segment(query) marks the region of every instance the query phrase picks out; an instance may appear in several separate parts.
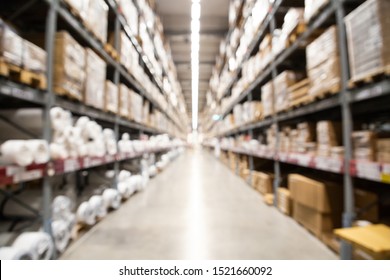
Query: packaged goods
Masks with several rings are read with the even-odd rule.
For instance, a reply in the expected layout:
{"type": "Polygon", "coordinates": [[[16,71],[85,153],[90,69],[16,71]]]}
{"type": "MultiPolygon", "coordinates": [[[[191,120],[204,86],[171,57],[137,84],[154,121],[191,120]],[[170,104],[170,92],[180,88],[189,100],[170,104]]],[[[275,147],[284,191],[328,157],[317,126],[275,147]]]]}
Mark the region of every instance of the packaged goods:
{"type": "Polygon", "coordinates": [[[139,16],[138,11],[132,0],[120,0],[119,3],[122,12],[127,22],[129,27],[133,33],[136,37],[139,33],[139,16]]]}
{"type": "Polygon", "coordinates": [[[390,17],[390,2],[386,0],[368,0],[353,11],[345,18],[345,22],[347,30],[347,36],[349,52],[349,58],[351,73],[351,77],[352,81],[356,81],[368,76],[378,73],[382,73],[386,67],[390,66],[390,55],[388,48],[390,41],[389,19],[390,17]]]}
{"type": "Polygon", "coordinates": [[[105,85],[105,110],[109,112],[116,113],[114,114],[118,113],[119,100],[118,95],[118,87],[110,81],[106,80],[105,85]]]}
{"type": "Polygon", "coordinates": [[[271,81],[267,83],[261,88],[261,96],[264,112],[264,117],[273,115],[274,111],[274,97],[273,90],[274,92],[273,86],[273,82],[271,81]]]}
{"type": "Polygon", "coordinates": [[[81,47],[66,31],[61,31],[56,33],[55,42],[54,74],[54,87],[57,94],[67,95],[78,100],[83,100],[83,93],[86,77],[86,53],[83,47],[81,47]]]}
{"type": "Polygon", "coordinates": [[[376,133],[372,131],[356,131],[352,133],[352,138],[353,150],[354,158],[357,160],[375,161],[376,145],[376,133]]]}
{"type": "Polygon", "coordinates": [[[292,206],[291,195],[289,190],[285,188],[278,188],[278,194],[277,198],[278,202],[277,205],[279,210],[285,214],[289,216],[293,215],[292,214],[292,206]]]}
{"type": "Polygon", "coordinates": [[[330,153],[331,147],[340,146],[340,145],[342,141],[341,124],[339,122],[327,121],[319,121],[317,124],[317,136],[318,150],[317,152],[319,156],[330,156],[330,153]]]}
{"type": "Polygon", "coordinates": [[[253,171],[252,173],[252,177],[255,183],[254,186],[255,189],[259,191],[262,195],[273,193],[273,178],[274,178],[273,174],[270,174],[262,172],[257,171],[253,171]]]}
{"type": "Polygon", "coordinates": [[[105,97],[104,93],[106,76],[106,64],[92,49],[86,49],[86,76],[85,91],[84,100],[85,104],[92,106],[99,109],[103,109],[105,102],[105,97]]]}
{"type": "Polygon", "coordinates": [[[18,34],[0,19],[0,57],[6,62],[17,66],[21,66],[22,64],[23,40],[18,34]]]}
{"type": "Polygon", "coordinates": [[[87,14],[87,18],[85,20],[85,24],[88,28],[103,44],[107,42],[107,35],[108,13],[108,7],[104,0],[89,0],[88,10],[87,14]]]}
{"type": "Polygon", "coordinates": [[[288,87],[289,87],[294,84],[300,79],[304,76],[300,73],[298,73],[291,71],[287,70],[285,71],[284,71],[275,78],[274,83],[275,104],[275,108],[276,112],[280,112],[288,109],[289,108],[289,104],[288,87]]]}
{"type": "Polygon", "coordinates": [[[128,119],[130,111],[129,108],[129,90],[127,86],[123,84],[120,84],[119,87],[119,115],[128,119]]]}
{"type": "Polygon", "coordinates": [[[130,109],[129,115],[130,119],[136,121],[134,122],[142,123],[142,115],[143,103],[142,96],[132,90],[129,90],[129,104],[128,106],[130,109]]]}
{"type": "Polygon", "coordinates": [[[46,52],[42,49],[34,44],[24,40],[23,43],[23,68],[34,72],[41,73],[45,73],[46,71],[46,52]]]}
{"type": "Polygon", "coordinates": [[[305,5],[304,18],[306,22],[308,22],[324,7],[331,1],[329,0],[305,0],[305,5]]]}

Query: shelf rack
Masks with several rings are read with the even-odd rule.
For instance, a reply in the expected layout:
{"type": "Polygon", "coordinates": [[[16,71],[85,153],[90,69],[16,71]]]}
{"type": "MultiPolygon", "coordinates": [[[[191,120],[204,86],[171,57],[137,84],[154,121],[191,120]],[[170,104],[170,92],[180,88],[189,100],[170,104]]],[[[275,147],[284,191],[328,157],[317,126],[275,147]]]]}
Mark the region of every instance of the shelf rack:
{"type": "MultiPolygon", "coordinates": [[[[0,76],[0,91],[1,109],[38,107],[42,109],[44,118],[42,138],[50,142],[52,136],[51,131],[50,109],[55,106],[59,106],[75,114],[88,116],[96,121],[106,123],[114,129],[116,138],[119,139],[119,133],[120,129],[137,131],[141,136],[143,133],[154,134],[168,133],[160,129],[131,121],[123,118],[56,95],[53,90],[54,44],[54,39],[59,21],[67,23],[67,30],[71,31],[95,52],[106,61],[108,67],[113,68],[113,83],[118,86],[121,78],[137,90],[141,96],[149,101],[153,107],[163,113],[176,128],[177,133],[172,134],[168,132],[169,136],[185,139],[186,127],[176,115],[169,114],[174,110],[161,107],[157,100],[138,82],[136,78],[106,52],[102,43],[91,34],[85,27],[68,9],[62,0],[30,0],[16,14],[20,14],[27,11],[31,6],[38,5],[46,14],[46,19],[44,23],[45,39],[45,48],[47,55],[47,91],[38,90],[12,81],[0,76]]],[[[51,213],[52,187],[50,181],[50,177],[72,172],[76,173],[86,169],[113,164],[115,172],[113,184],[116,187],[119,170],[119,162],[137,159],[146,154],[160,154],[179,147],[171,145],[153,149],[147,148],[142,151],[128,154],[119,153],[113,156],[106,156],[99,158],[88,157],[75,159],[59,160],[53,160],[46,164],[32,165],[25,167],[10,166],[0,167],[0,186],[23,183],[38,179],[42,179],[42,190],[43,204],[39,216],[45,232],[52,234],[51,227],[51,213]]],[[[140,65],[152,76],[152,81],[165,99],[166,94],[163,89],[162,82],[155,74],[151,63],[144,53],[135,36],[131,32],[115,1],[111,0],[105,0],[110,12],[114,13],[114,34],[115,40],[114,49],[118,50],[120,30],[124,30],[138,52],[140,59],[140,65]]],[[[5,189],[0,187],[1,191],[5,189]]]]}
{"type": "MultiPolygon", "coordinates": [[[[221,132],[210,133],[217,121],[212,121],[205,131],[208,135],[205,143],[215,137],[224,137],[245,134],[252,136],[255,130],[261,130],[274,124],[279,132],[279,124],[296,120],[312,114],[320,114],[328,110],[334,110],[340,113],[343,127],[343,144],[346,151],[343,159],[326,158],[294,153],[284,153],[277,151],[269,151],[265,150],[255,151],[242,148],[222,147],[220,149],[248,156],[249,168],[253,172],[253,158],[261,158],[271,160],[274,164],[274,185],[275,203],[277,199],[277,189],[281,180],[280,163],[285,163],[339,174],[343,176],[344,196],[343,227],[350,227],[355,217],[354,209],[353,184],[353,178],[358,178],[385,183],[390,183],[390,165],[374,162],[353,161],[351,136],[353,124],[352,116],[354,107],[365,102],[379,102],[384,99],[389,105],[390,95],[390,80],[388,79],[354,88],[348,88],[348,82],[350,77],[345,25],[344,18],[349,5],[356,6],[364,1],[348,0],[329,0],[327,5],[319,11],[317,15],[310,21],[305,31],[298,37],[296,41],[274,58],[269,65],[237,96],[221,111],[221,119],[227,116],[233,109],[235,105],[245,100],[251,101],[255,89],[269,81],[275,79],[278,74],[278,70],[282,64],[301,48],[307,44],[307,40],[323,25],[327,25],[330,21],[337,26],[339,41],[341,80],[341,91],[337,94],[314,102],[295,109],[285,111],[263,119],[221,132]]],[[[287,6],[293,1],[283,0],[278,0],[273,3],[271,11],[255,35],[243,61],[248,59],[267,30],[272,34],[276,26],[276,14],[282,7],[287,6]]],[[[351,247],[346,243],[342,243],[340,254],[342,259],[351,259],[352,255],[351,247]]],[[[242,63],[234,74],[223,97],[230,95],[232,86],[239,79],[242,63]]],[[[277,135],[276,142],[281,141],[277,135]]],[[[213,149],[214,145],[206,144],[213,149]]]]}

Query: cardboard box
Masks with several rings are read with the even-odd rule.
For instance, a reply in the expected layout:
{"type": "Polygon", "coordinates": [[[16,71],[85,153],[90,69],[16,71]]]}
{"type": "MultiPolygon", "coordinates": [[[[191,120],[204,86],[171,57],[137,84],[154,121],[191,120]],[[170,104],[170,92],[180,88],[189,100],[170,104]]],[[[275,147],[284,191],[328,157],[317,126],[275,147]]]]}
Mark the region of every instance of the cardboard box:
{"type": "Polygon", "coordinates": [[[376,160],[381,163],[390,163],[390,152],[380,152],[376,153],[376,160]]]}
{"type": "Polygon", "coordinates": [[[377,139],[376,142],[376,148],[378,152],[385,152],[390,153],[390,138],[386,138],[388,139],[377,139]]]}
{"type": "Polygon", "coordinates": [[[292,214],[292,207],[291,194],[289,190],[285,188],[278,188],[278,194],[277,198],[278,202],[278,209],[283,213],[289,216],[293,215],[292,214]]]}
{"type": "Polygon", "coordinates": [[[359,80],[376,73],[382,73],[386,66],[390,66],[390,53],[387,46],[390,46],[390,31],[388,27],[390,15],[390,2],[387,0],[368,0],[361,5],[345,17],[345,21],[347,32],[347,36],[349,52],[349,58],[352,80],[359,80]]]}
{"type": "Polygon", "coordinates": [[[55,50],[54,63],[54,88],[56,93],[69,95],[68,96],[81,101],[83,98],[83,94],[86,78],[86,54],[85,49],[78,44],[66,31],[56,32],[54,52],[55,50]]]}
{"type": "Polygon", "coordinates": [[[86,104],[99,109],[104,109],[105,99],[105,93],[106,69],[106,65],[105,61],[98,56],[93,50],[87,48],[86,53],[86,79],[84,96],[84,100],[85,104],[86,104]]]}
{"type": "Polygon", "coordinates": [[[143,101],[142,96],[132,90],[129,90],[129,109],[130,107],[129,116],[130,120],[132,120],[139,123],[142,123],[142,117],[143,101]]]}
{"type": "Polygon", "coordinates": [[[257,171],[253,171],[252,175],[255,179],[256,185],[254,185],[254,188],[264,195],[269,193],[273,193],[273,182],[274,176],[273,174],[269,174],[262,172],[257,171]]]}
{"type": "Polygon", "coordinates": [[[289,87],[297,82],[296,81],[302,78],[302,74],[298,73],[288,70],[286,70],[277,76],[274,81],[275,106],[276,113],[277,112],[278,112],[286,110],[289,108],[289,102],[288,87],[289,87]]]}
{"type": "Polygon", "coordinates": [[[341,212],[343,204],[343,190],[342,186],[331,182],[325,182],[316,180],[297,174],[290,174],[288,177],[288,187],[291,192],[291,198],[296,202],[307,207],[314,209],[314,210],[322,213],[341,212]]]}
{"type": "Polygon", "coordinates": [[[119,95],[118,88],[115,84],[108,80],[106,80],[105,85],[105,110],[107,111],[115,114],[118,113],[119,103],[119,95]]]}
{"type": "Polygon", "coordinates": [[[271,81],[267,83],[261,88],[261,97],[263,106],[264,114],[265,117],[273,115],[274,111],[274,100],[273,102],[274,97],[273,82],[271,81]]]}
{"type": "Polygon", "coordinates": [[[355,206],[356,218],[358,220],[365,220],[369,221],[373,223],[377,223],[379,218],[379,204],[378,195],[375,193],[355,188],[354,191],[355,206]]]}
{"type": "Polygon", "coordinates": [[[341,123],[337,122],[329,121],[319,121],[317,124],[317,135],[318,151],[319,155],[326,156],[330,156],[330,151],[331,147],[340,146],[342,140],[341,123]]]}
{"type": "Polygon", "coordinates": [[[313,208],[309,207],[294,200],[293,205],[293,218],[316,236],[321,239],[325,233],[330,233],[335,228],[340,227],[341,223],[341,212],[336,212],[326,213],[320,212],[313,208]]]}
{"type": "Polygon", "coordinates": [[[108,7],[104,0],[89,0],[88,7],[87,16],[85,20],[85,24],[88,28],[103,44],[107,42],[107,36],[108,14],[108,7]]]}
{"type": "Polygon", "coordinates": [[[123,14],[123,15],[127,22],[129,27],[133,33],[134,36],[138,36],[139,32],[139,16],[138,11],[135,5],[132,0],[119,0],[119,5],[123,14]]]}
{"type": "Polygon", "coordinates": [[[274,205],[274,194],[272,194],[268,193],[263,196],[264,201],[267,205],[272,206],[274,205]]]}
{"type": "Polygon", "coordinates": [[[119,115],[126,118],[129,118],[130,109],[129,106],[129,90],[127,86],[123,84],[120,84],[119,87],[119,115]]]}
{"type": "Polygon", "coordinates": [[[34,44],[25,40],[23,40],[23,68],[30,71],[38,73],[45,73],[46,71],[46,51],[42,49],[34,44]]]}

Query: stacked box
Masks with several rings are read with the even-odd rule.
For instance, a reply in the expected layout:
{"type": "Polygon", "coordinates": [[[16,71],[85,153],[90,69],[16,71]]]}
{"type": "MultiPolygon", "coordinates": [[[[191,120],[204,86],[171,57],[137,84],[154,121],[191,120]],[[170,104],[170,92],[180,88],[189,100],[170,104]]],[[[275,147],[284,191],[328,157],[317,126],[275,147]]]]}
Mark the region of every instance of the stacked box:
{"type": "Polygon", "coordinates": [[[304,123],[299,123],[297,126],[296,149],[293,151],[297,152],[302,153],[307,153],[310,145],[307,144],[312,143],[315,141],[315,125],[314,123],[306,122],[302,122],[304,123]]]}
{"type": "Polygon", "coordinates": [[[273,123],[270,128],[266,130],[266,136],[267,146],[269,149],[274,151],[276,148],[276,136],[277,134],[276,127],[273,123]]]}
{"type": "MultiPolygon", "coordinates": [[[[85,64],[86,66],[86,53],[83,47],[81,47],[66,31],[62,31],[56,33],[55,42],[54,75],[54,89],[56,93],[67,95],[78,100],[83,100],[83,93],[86,77],[85,64]]],[[[92,75],[89,79],[93,79],[92,75]]],[[[105,77],[104,76],[103,82],[104,84],[105,77]]]]}
{"type": "Polygon", "coordinates": [[[79,16],[83,21],[87,20],[88,16],[89,9],[89,5],[91,1],[92,0],[64,0],[64,2],[68,4],[71,8],[72,12],[76,14],[76,16],[79,16]]]}
{"type": "Polygon", "coordinates": [[[313,97],[321,96],[327,93],[337,93],[340,89],[340,67],[338,47],[338,41],[337,30],[335,26],[333,26],[328,29],[320,36],[306,47],[307,66],[307,70],[309,81],[309,94],[313,97]]]}
{"type": "Polygon", "coordinates": [[[150,102],[147,100],[145,100],[143,104],[142,115],[142,123],[146,125],[149,125],[150,123],[149,114],[150,116],[150,102]]]}
{"type": "Polygon", "coordinates": [[[268,194],[273,193],[273,182],[274,176],[275,175],[257,171],[253,171],[252,174],[252,176],[254,184],[254,188],[262,194],[264,195],[268,194]]]}
{"type": "MultiPolygon", "coordinates": [[[[133,46],[129,38],[124,31],[121,31],[120,35],[119,48],[118,52],[119,52],[120,58],[120,62],[129,72],[132,68],[132,60],[133,62],[132,56],[132,52],[133,46]]],[[[110,40],[113,45],[114,39],[114,34],[111,34],[110,39],[110,40]]]]}
{"type": "Polygon", "coordinates": [[[105,85],[105,110],[109,112],[116,113],[114,114],[118,113],[119,103],[118,92],[118,88],[115,84],[108,80],[106,80],[105,85]]]}
{"type": "Polygon", "coordinates": [[[260,70],[265,69],[270,63],[272,59],[272,38],[270,34],[267,34],[262,41],[261,41],[259,50],[260,54],[260,61],[261,65],[260,70]]]}
{"type": "Polygon", "coordinates": [[[140,33],[138,31],[139,27],[139,18],[138,11],[135,5],[134,4],[133,0],[120,0],[119,3],[122,12],[127,22],[129,27],[135,36],[136,36],[140,33]]]}
{"type": "Polygon", "coordinates": [[[293,215],[292,214],[292,206],[291,195],[290,191],[286,188],[285,188],[279,187],[281,188],[278,188],[277,202],[277,206],[280,211],[285,214],[289,216],[293,215]]]}
{"type": "Polygon", "coordinates": [[[143,118],[142,120],[143,101],[142,96],[139,95],[139,94],[132,90],[129,90],[129,109],[130,107],[129,116],[130,120],[132,120],[139,123],[142,123],[143,118]]]}
{"type": "Polygon", "coordinates": [[[345,19],[349,52],[349,57],[352,80],[359,80],[367,76],[378,73],[382,73],[384,69],[390,65],[390,52],[388,47],[390,44],[390,32],[389,28],[390,8],[390,2],[387,0],[368,0],[348,15],[345,19]]]}
{"type": "Polygon", "coordinates": [[[272,53],[276,56],[282,52],[282,51],[288,47],[288,38],[287,34],[283,33],[281,29],[276,29],[273,34],[272,37],[272,53]]]}
{"type": "Polygon", "coordinates": [[[325,5],[331,1],[329,0],[305,0],[305,5],[304,18],[306,22],[309,22],[317,13],[318,15],[319,10],[321,10],[325,5]]]}
{"type": "Polygon", "coordinates": [[[341,130],[341,124],[337,122],[327,121],[319,121],[317,124],[317,142],[318,146],[317,153],[320,156],[326,156],[326,157],[330,156],[330,152],[332,147],[340,146],[341,142],[342,135],[341,130]]]}
{"type": "Polygon", "coordinates": [[[6,62],[18,66],[22,66],[23,46],[23,39],[6,24],[0,19],[0,57],[6,62]]]}
{"type": "Polygon", "coordinates": [[[302,76],[301,74],[293,72],[293,71],[288,70],[283,72],[276,77],[274,81],[275,106],[275,108],[276,112],[280,112],[288,109],[289,107],[289,96],[288,87],[289,87],[297,82],[302,76]]]}
{"type": "Polygon", "coordinates": [[[390,163],[390,138],[386,138],[388,139],[380,139],[376,140],[376,158],[378,162],[385,163],[390,163]]]}
{"type": "Polygon", "coordinates": [[[108,7],[104,0],[90,0],[88,7],[87,17],[85,20],[85,24],[90,31],[103,43],[107,43],[107,35],[108,13],[108,7]]]}
{"type": "Polygon", "coordinates": [[[45,73],[46,71],[46,51],[45,51],[39,47],[32,43],[25,40],[23,42],[23,67],[24,69],[39,73],[45,73]]]}
{"type": "Polygon", "coordinates": [[[291,197],[293,201],[293,218],[314,234],[321,239],[325,236],[323,235],[331,234],[334,228],[341,226],[341,219],[343,200],[343,190],[342,186],[328,182],[319,181],[297,174],[290,174],[288,177],[288,186],[291,192],[291,197]]]}
{"type": "Polygon", "coordinates": [[[242,117],[243,115],[243,106],[241,104],[237,104],[233,109],[234,121],[234,125],[237,126],[243,124],[243,122],[244,122],[242,117]]]}
{"type": "Polygon", "coordinates": [[[87,48],[86,53],[86,78],[85,89],[84,102],[88,105],[100,109],[104,109],[105,99],[105,95],[104,93],[106,77],[106,65],[105,61],[100,58],[93,50],[87,48]]]}
{"type": "Polygon", "coordinates": [[[332,158],[339,159],[343,159],[344,157],[345,150],[343,146],[338,146],[334,147],[331,147],[330,152],[330,157],[332,158]]]}
{"type": "Polygon", "coordinates": [[[274,97],[273,90],[274,92],[273,86],[273,82],[271,81],[267,83],[261,88],[261,97],[264,111],[264,115],[265,117],[270,116],[274,114],[274,97]]]}
{"type": "Polygon", "coordinates": [[[376,133],[372,131],[366,131],[368,130],[364,131],[356,131],[352,133],[353,155],[354,159],[358,160],[371,161],[375,161],[375,156],[376,150],[375,152],[376,142],[376,133]]]}
{"type": "Polygon", "coordinates": [[[296,29],[299,24],[303,24],[304,22],[304,9],[302,8],[290,8],[286,14],[284,18],[284,20],[282,30],[283,33],[289,35],[296,29]]]}
{"type": "Polygon", "coordinates": [[[119,87],[119,115],[128,119],[130,111],[129,103],[129,90],[127,86],[123,84],[120,84],[119,87]]]}

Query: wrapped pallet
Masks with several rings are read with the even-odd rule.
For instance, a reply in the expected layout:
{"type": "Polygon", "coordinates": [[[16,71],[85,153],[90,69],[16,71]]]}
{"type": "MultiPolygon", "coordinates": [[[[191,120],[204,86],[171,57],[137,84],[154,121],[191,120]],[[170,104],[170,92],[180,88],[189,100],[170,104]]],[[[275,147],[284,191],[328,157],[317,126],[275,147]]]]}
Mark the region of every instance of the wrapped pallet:
{"type": "Polygon", "coordinates": [[[305,5],[304,18],[306,22],[308,22],[316,15],[317,15],[320,10],[328,4],[331,0],[305,0],[305,5]]]}
{"type": "Polygon", "coordinates": [[[46,52],[42,49],[34,44],[25,40],[23,42],[23,68],[30,71],[38,73],[45,73],[46,71],[46,52]]]}
{"type": "Polygon", "coordinates": [[[0,58],[7,63],[18,66],[22,66],[23,43],[23,39],[9,26],[0,19],[0,58]]]}
{"type": "Polygon", "coordinates": [[[139,32],[138,33],[139,27],[139,16],[138,11],[135,5],[133,0],[120,0],[119,3],[122,12],[127,22],[129,27],[133,33],[133,35],[137,36],[139,32]]]}
{"type": "Polygon", "coordinates": [[[104,95],[106,75],[106,65],[105,61],[100,58],[93,50],[87,48],[86,53],[86,79],[84,100],[85,104],[86,104],[99,109],[104,109],[105,97],[104,95]]]}
{"type": "Polygon", "coordinates": [[[369,161],[375,161],[375,156],[376,150],[375,152],[376,144],[376,133],[372,131],[364,130],[366,131],[355,131],[352,133],[353,155],[354,159],[358,160],[369,161]]]}
{"type": "Polygon", "coordinates": [[[339,122],[327,121],[321,121],[317,123],[317,144],[318,142],[317,153],[318,155],[327,157],[330,156],[330,152],[332,147],[340,146],[342,141],[341,136],[342,136],[341,129],[341,125],[339,122]]]}
{"type": "Polygon", "coordinates": [[[58,94],[67,96],[79,100],[83,99],[83,92],[85,81],[85,58],[86,54],[84,48],[79,45],[66,31],[61,31],[56,33],[55,42],[54,74],[54,91],[58,94]]]}
{"type": "Polygon", "coordinates": [[[104,0],[91,0],[87,2],[89,2],[87,16],[85,20],[85,24],[87,27],[103,44],[107,42],[107,36],[108,14],[108,7],[104,0]]]}
{"type": "Polygon", "coordinates": [[[371,75],[385,72],[385,68],[390,66],[390,54],[388,48],[390,44],[390,32],[389,28],[390,8],[390,2],[387,0],[368,0],[348,15],[345,19],[347,34],[349,53],[349,57],[352,81],[357,81],[371,75]]]}
{"type": "Polygon", "coordinates": [[[145,100],[142,107],[142,123],[145,125],[149,126],[149,121],[150,121],[149,117],[150,113],[150,102],[147,100],[145,100]]]}
{"type": "Polygon", "coordinates": [[[71,10],[75,15],[79,17],[84,21],[87,19],[88,15],[89,4],[90,0],[64,0],[65,3],[69,6],[71,10]]]}
{"type": "Polygon", "coordinates": [[[287,71],[284,71],[275,78],[274,83],[275,106],[276,113],[277,112],[281,112],[287,110],[289,107],[289,96],[288,87],[289,87],[297,82],[302,76],[301,74],[289,70],[285,70],[287,71]]]}
{"type": "Polygon", "coordinates": [[[338,41],[337,30],[335,26],[333,26],[328,29],[320,36],[306,47],[307,71],[310,85],[309,90],[309,94],[313,97],[321,97],[328,93],[334,94],[340,92],[340,67],[338,45],[338,41]]]}
{"type": "Polygon", "coordinates": [[[123,84],[120,84],[119,87],[119,115],[123,117],[128,118],[130,113],[130,109],[129,104],[130,106],[129,97],[130,97],[129,90],[127,86],[123,84]]]}
{"type": "Polygon", "coordinates": [[[115,114],[118,113],[119,102],[118,93],[118,88],[115,84],[108,80],[106,80],[105,85],[105,111],[107,111],[115,114]]]}
{"type": "Polygon", "coordinates": [[[293,201],[293,218],[314,234],[320,239],[322,239],[328,234],[332,233],[333,229],[341,226],[341,217],[343,202],[343,189],[340,185],[330,182],[320,181],[297,174],[290,174],[288,177],[288,187],[291,193],[291,198],[293,201]]]}
{"type": "Polygon", "coordinates": [[[263,106],[264,114],[265,117],[270,116],[274,114],[274,95],[273,82],[271,81],[267,83],[261,88],[261,97],[263,106]]]}

